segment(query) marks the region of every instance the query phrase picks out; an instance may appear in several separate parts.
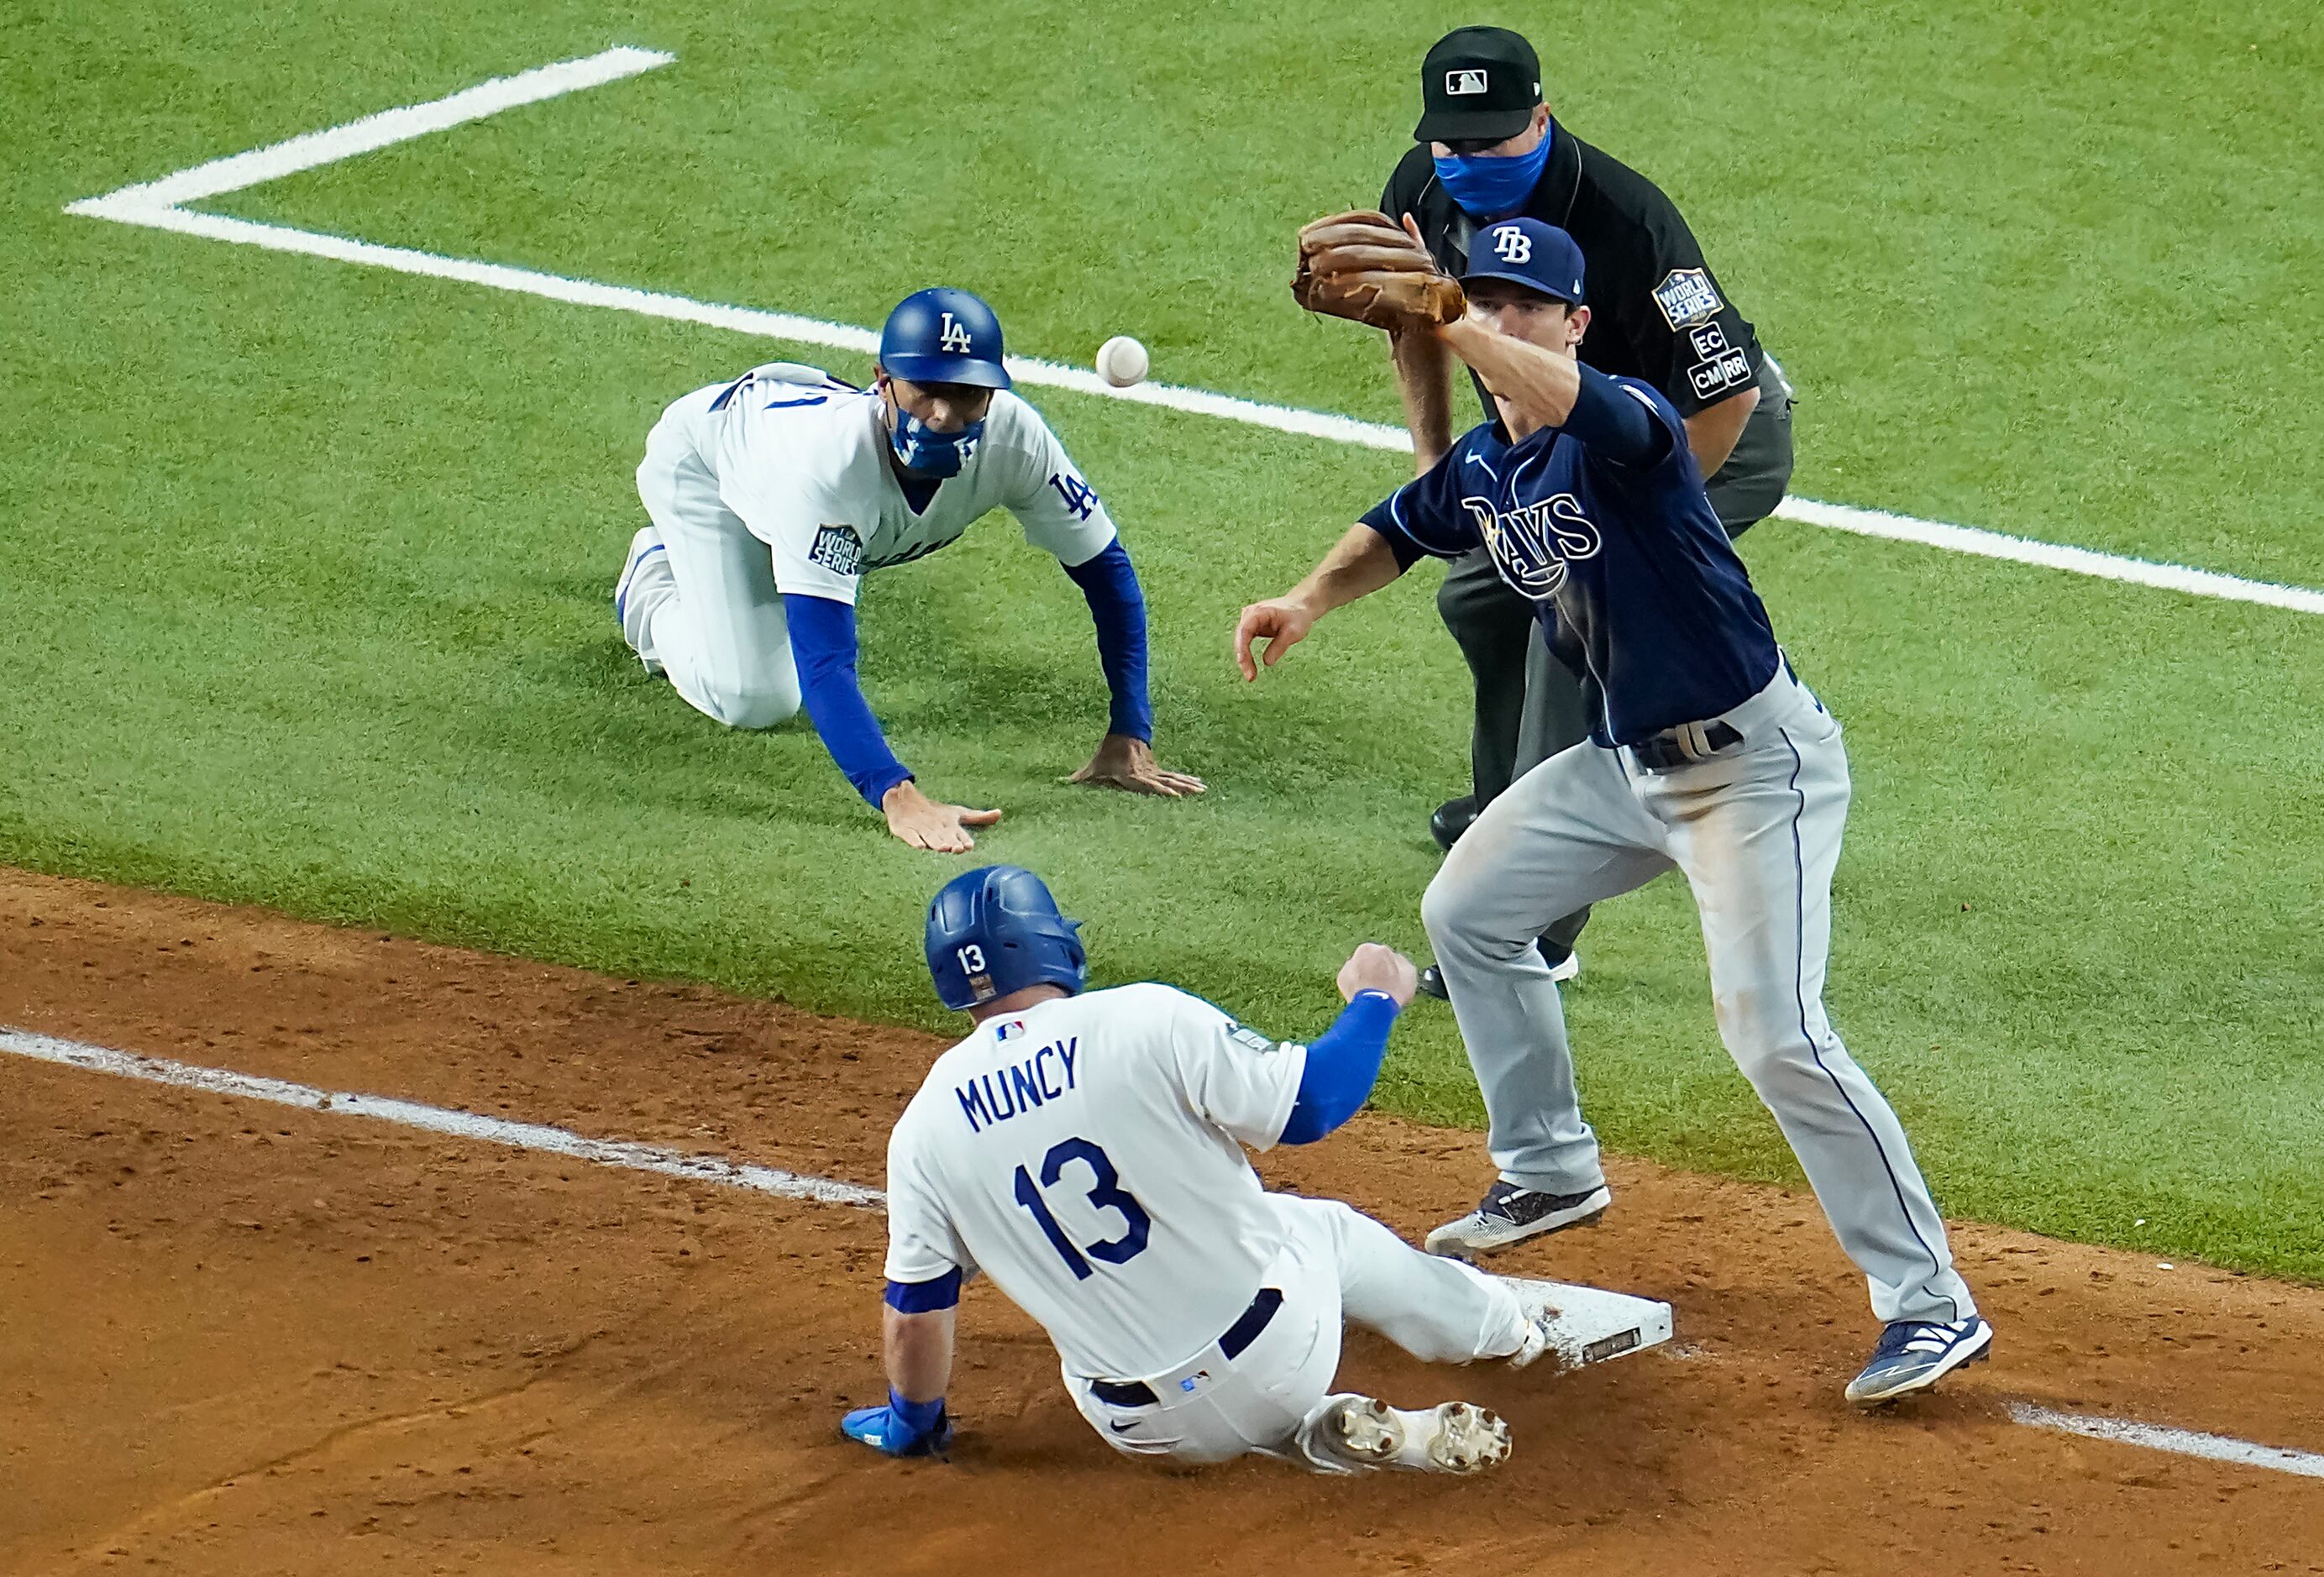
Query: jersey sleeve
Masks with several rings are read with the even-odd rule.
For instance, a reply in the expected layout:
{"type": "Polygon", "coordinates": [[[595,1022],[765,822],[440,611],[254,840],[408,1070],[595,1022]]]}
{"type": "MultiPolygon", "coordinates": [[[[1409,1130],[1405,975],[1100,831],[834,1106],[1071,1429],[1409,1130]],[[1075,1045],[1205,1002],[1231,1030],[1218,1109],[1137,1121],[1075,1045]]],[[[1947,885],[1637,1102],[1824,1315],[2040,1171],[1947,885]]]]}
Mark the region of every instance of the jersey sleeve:
{"type": "Polygon", "coordinates": [[[1075,567],[1093,559],[1116,540],[1117,531],[1096,492],[1077,471],[1064,447],[1037,410],[1005,392],[996,396],[991,421],[1002,430],[996,436],[1012,447],[1017,464],[1014,483],[1004,503],[1020,524],[1028,541],[1056,558],[1066,568],[1075,567]]]}
{"type": "Polygon", "coordinates": [[[1250,1148],[1265,1151],[1278,1142],[1296,1100],[1307,1056],[1304,1046],[1281,1041],[1238,1022],[1213,1003],[1171,990],[1171,1063],[1183,1097],[1195,1113],[1250,1148]]]}
{"type": "Polygon", "coordinates": [[[1702,486],[1699,473],[1692,465],[1688,437],[1681,412],[1662,392],[1640,378],[1618,376],[1603,378],[1603,386],[1614,399],[1643,410],[1660,442],[1653,458],[1640,465],[1625,465],[1611,459],[1593,447],[1585,447],[1585,463],[1602,475],[1612,473],[1618,485],[1679,488],[1702,486]]]}
{"type": "Polygon", "coordinates": [[[786,474],[768,458],[756,458],[732,475],[720,478],[720,499],[771,552],[774,578],[779,592],[821,597],[852,605],[857,601],[864,547],[877,522],[838,504],[828,487],[815,479],[786,474]]]}
{"type": "Polygon", "coordinates": [[[914,1285],[932,1282],[951,1274],[973,1270],[973,1262],[922,1162],[908,1111],[891,1135],[889,1148],[887,1203],[889,1238],[884,1276],[890,1283],[914,1285]]]}
{"type": "Polygon", "coordinates": [[[1452,558],[1479,547],[1482,541],[1475,518],[1461,500],[1472,490],[1480,498],[1488,498],[1496,480],[1489,461],[1478,451],[1471,433],[1456,441],[1431,470],[1401,487],[1360,517],[1360,521],[1388,538],[1400,563],[1407,567],[1422,555],[1452,558]]]}
{"type": "Polygon", "coordinates": [[[1630,345],[1643,375],[1661,391],[1683,416],[1692,415],[1757,383],[1757,343],[1752,327],[1727,298],[1688,225],[1669,198],[1651,188],[1647,211],[1623,254],[1603,269],[1593,257],[1590,274],[1592,301],[1611,316],[1623,338],[1630,345]],[[1600,278],[1609,282],[1602,297],[1597,287],[1600,278]]]}

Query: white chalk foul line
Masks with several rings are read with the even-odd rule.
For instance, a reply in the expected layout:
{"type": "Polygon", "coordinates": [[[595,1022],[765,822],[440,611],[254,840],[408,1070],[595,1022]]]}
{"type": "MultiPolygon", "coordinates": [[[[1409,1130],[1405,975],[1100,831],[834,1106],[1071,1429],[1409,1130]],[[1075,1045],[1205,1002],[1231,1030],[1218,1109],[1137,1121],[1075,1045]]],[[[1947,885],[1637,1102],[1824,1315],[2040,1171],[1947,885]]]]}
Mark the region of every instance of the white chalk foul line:
{"type": "MultiPolygon", "coordinates": [[[[199,214],[182,206],[437,132],[522,105],[607,83],[673,62],[669,53],[624,47],[493,80],[429,103],[394,109],[69,204],[68,213],[555,300],[865,355],[876,348],[877,335],[868,328],[369,243],[281,226],[199,214]]],[[[1777,519],[2200,596],[2324,614],[2324,592],[1851,506],[1791,498],[1775,510],[1777,519]]],[[[1084,367],[1011,355],[1010,372],[1025,383],[1153,406],[1379,450],[1410,452],[1404,429],[1331,413],[1262,402],[1184,386],[1148,383],[1117,390],[1084,367]]]]}
{"type": "Polygon", "coordinates": [[[456,1138],[575,1158],[598,1165],[741,1188],[775,1196],[883,1209],[882,1192],[846,1183],[638,1142],[595,1139],[552,1126],[519,1121],[394,1098],[351,1092],[328,1092],[294,1083],[126,1053],[0,1026],[0,1051],[38,1061],[319,1112],[329,1111],[456,1138]]]}
{"type": "Polygon", "coordinates": [[[2267,1468],[2300,1476],[2324,1479],[2324,1454],[2261,1445],[2232,1437],[2142,1424],[2107,1416],[2066,1413],[2028,1403],[2012,1403],[2008,1410],[2013,1420],[2023,1425],[2234,1464],[2267,1468]]]}

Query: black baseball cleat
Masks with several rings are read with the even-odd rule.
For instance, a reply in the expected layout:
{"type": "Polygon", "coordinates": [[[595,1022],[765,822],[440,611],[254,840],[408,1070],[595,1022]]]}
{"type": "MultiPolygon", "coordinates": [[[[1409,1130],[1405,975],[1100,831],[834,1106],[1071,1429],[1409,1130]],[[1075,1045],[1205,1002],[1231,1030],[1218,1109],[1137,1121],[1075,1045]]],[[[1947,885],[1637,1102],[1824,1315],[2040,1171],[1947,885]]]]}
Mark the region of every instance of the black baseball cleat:
{"type": "Polygon", "coordinates": [[[1580,1193],[1557,1194],[1528,1188],[1498,1178],[1476,1209],[1430,1231],[1423,1246],[1431,1254],[1463,1259],[1501,1249],[1529,1238],[1595,1222],[1610,1204],[1610,1190],[1604,1185],[1580,1193]]]}
{"type": "Polygon", "coordinates": [[[1480,808],[1473,795],[1450,800],[1439,806],[1432,815],[1429,825],[1432,837],[1441,849],[1448,852],[1476,819],[1480,808]]]}

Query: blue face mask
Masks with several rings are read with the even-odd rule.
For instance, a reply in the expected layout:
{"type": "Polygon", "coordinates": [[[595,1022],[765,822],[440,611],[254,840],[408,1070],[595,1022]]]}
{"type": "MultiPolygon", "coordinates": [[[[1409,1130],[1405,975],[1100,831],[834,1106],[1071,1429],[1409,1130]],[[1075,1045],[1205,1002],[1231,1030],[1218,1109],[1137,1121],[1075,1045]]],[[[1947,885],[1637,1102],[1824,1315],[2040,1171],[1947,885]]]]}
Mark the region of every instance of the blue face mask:
{"type": "Polygon", "coordinates": [[[940,478],[956,475],[984,429],[985,422],[981,418],[954,433],[941,433],[899,406],[891,443],[898,459],[908,469],[921,475],[940,478]]]}
{"type": "Polygon", "coordinates": [[[1540,143],[1528,153],[1511,156],[1442,156],[1434,159],[1438,180],[1460,208],[1477,219],[1500,218],[1518,211],[1527,200],[1545,171],[1555,130],[1549,127],[1540,143]]]}

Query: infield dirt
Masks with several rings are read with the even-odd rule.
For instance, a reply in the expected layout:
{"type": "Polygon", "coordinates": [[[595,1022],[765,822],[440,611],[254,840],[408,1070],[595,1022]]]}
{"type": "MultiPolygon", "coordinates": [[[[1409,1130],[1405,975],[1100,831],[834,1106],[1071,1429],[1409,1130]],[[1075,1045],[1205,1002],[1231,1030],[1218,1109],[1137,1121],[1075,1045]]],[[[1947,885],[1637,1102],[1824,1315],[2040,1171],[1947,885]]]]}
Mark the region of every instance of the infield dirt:
{"type": "MultiPolygon", "coordinates": [[[[1670,1299],[1681,1346],[1568,1375],[1429,1370],[1360,1334],[1342,1376],[1403,1404],[1466,1396],[1511,1418],[1517,1454],[1498,1478],[1320,1480],[1262,1460],[1177,1474],[1118,1458],[1072,1412],[1044,1338],[987,1286],[968,1294],[954,1402],[964,1425],[950,1462],[883,1462],[835,1436],[838,1412],[882,1395],[876,1350],[881,1218],[0,1056],[0,1571],[645,1572],[2324,1572],[2324,1481],[2034,1431],[2007,1419],[2013,1398],[2314,1450],[2324,1448],[2324,1292],[1965,1224],[1955,1244],[1999,1332],[1996,1357],[1915,1406],[1859,1416],[1839,1396],[1875,1333],[1858,1282],[1807,1196],[1618,1161],[1605,1226],[1516,1250],[1495,1266],[1670,1299]]],[[[939,1043],[686,986],[617,980],[120,890],[0,871],[0,1022],[127,1050],[706,1150],[876,1185],[888,1126],[939,1043]]],[[[1275,1185],[1342,1195],[1411,1235],[1471,1203],[1488,1175],[1479,1137],[1366,1117],[1323,1146],[1261,1160],[1275,1185]]]]}

